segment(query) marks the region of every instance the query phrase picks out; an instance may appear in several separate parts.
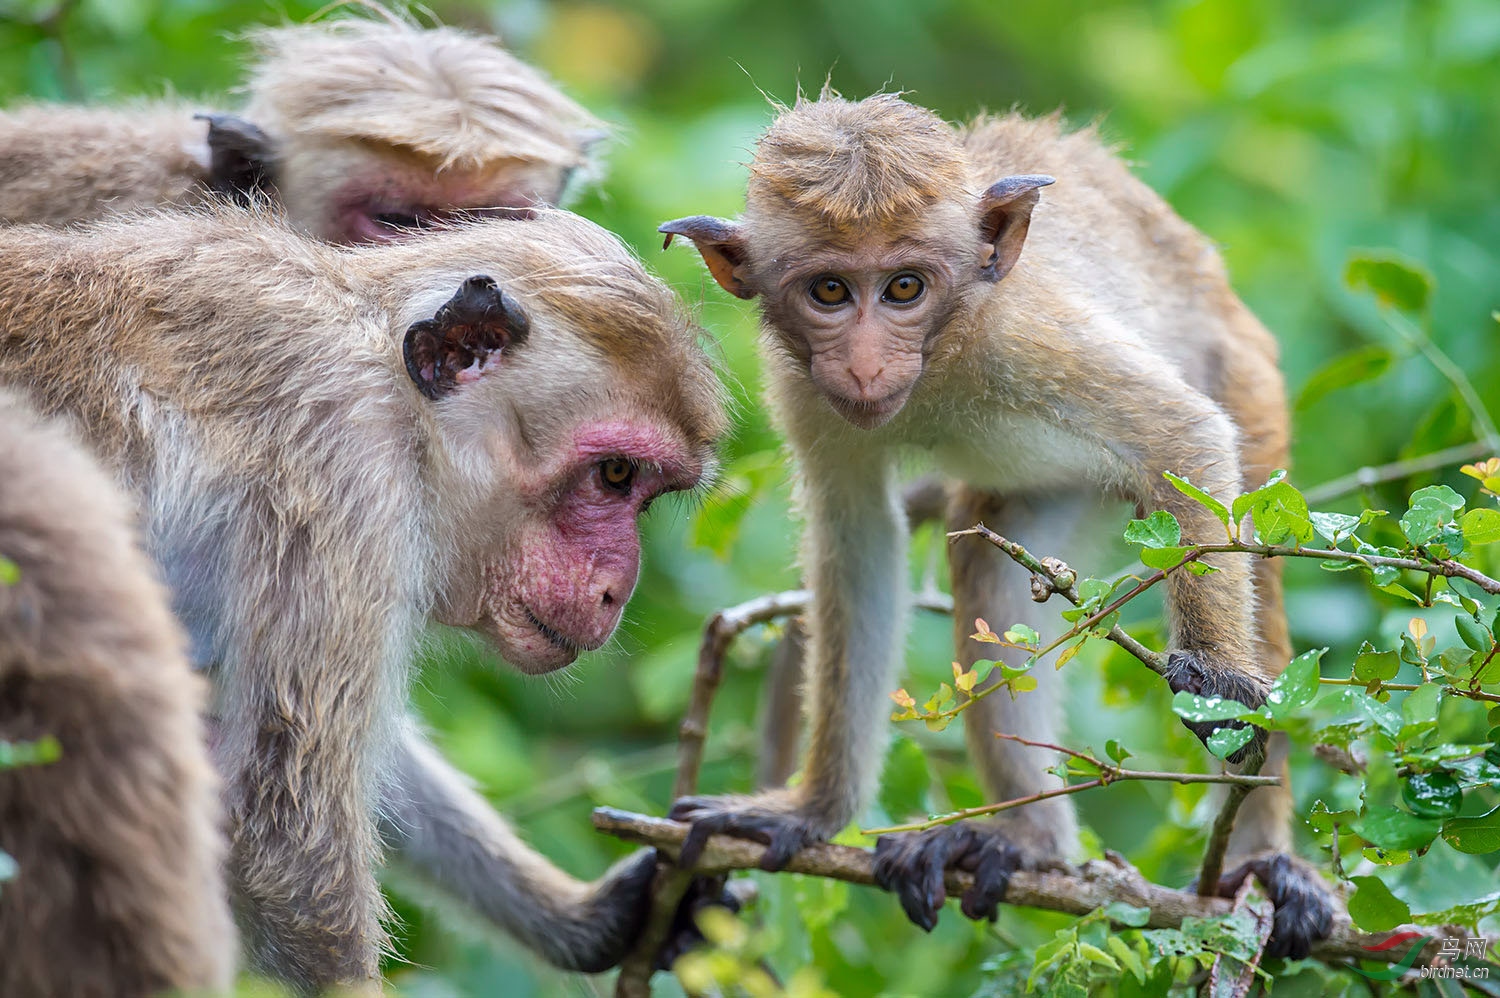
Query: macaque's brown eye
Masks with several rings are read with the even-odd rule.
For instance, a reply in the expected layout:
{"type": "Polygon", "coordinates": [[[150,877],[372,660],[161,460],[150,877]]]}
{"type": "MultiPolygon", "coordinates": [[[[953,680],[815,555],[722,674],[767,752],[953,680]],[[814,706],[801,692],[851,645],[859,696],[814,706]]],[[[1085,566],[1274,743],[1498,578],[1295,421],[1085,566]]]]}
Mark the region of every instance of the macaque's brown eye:
{"type": "Polygon", "coordinates": [[[636,471],[634,464],[625,458],[612,458],[602,462],[599,466],[601,478],[604,484],[611,489],[624,493],[630,490],[636,471]]]}
{"type": "Polygon", "coordinates": [[[834,306],[848,301],[850,297],[847,285],[842,279],[831,275],[817,278],[811,288],[811,294],[818,303],[827,306],[834,306]]]}
{"type": "Polygon", "coordinates": [[[893,278],[886,287],[883,296],[887,301],[898,303],[908,303],[916,300],[923,293],[925,285],[917,275],[909,273],[903,273],[893,278]]]}

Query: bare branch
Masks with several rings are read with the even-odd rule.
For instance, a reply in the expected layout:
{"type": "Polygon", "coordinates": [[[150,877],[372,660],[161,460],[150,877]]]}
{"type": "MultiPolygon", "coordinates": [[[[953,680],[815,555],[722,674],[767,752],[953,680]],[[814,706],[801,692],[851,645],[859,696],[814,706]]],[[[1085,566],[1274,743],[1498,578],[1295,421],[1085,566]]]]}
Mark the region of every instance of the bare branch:
{"type": "MultiPolygon", "coordinates": [[[[1178,928],[1186,917],[1206,918],[1226,915],[1234,907],[1229,899],[1204,897],[1150,883],[1125,863],[1094,860],[1071,872],[1019,870],[1012,875],[1004,903],[1081,915],[1115,902],[1149,910],[1147,928],[1178,928]]],[[[873,886],[873,850],[824,843],[807,847],[790,859],[785,871],[873,886]]],[[[690,827],[685,824],[610,808],[598,808],[592,816],[597,830],[633,842],[652,845],[675,857],[690,827]]],[[[1330,937],[1314,945],[1312,955],[1323,960],[1355,959],[1397,961],[1406,955],[1401,946],[1382,951],[1367,949],[1384,941],[1391,933],[1374,935],[1359,932],[1341,911],[1336,917],[1330,937]]],[[[755,842],[724,835],[712,835],[693,873],[705,875],[758,868],[766,847],[755,842]]],[[[945,874],[945,888],[949,897],[958,897],[973,883],[970,874],[951,870],[945,874]]],[[[1422,956],[1435,959],[1439,949],[1439,940],[1433,938],[1422,956]]],[[[1431,934],[1434,930],[1405,925],[1392,930],[1431,934]]]]}
{"type": "Polygon", "coordinates": [[[1462,462],[1491,456],[1495,451],[1484,441],[1475,441],[1427,454],[1382,465],[1362,467],[1351,473],[1304,490],[1303,494],[1309,505],[1314,506],[1381,483],[1402,479],[1413,475],[1444,468],[1462,462]]]}

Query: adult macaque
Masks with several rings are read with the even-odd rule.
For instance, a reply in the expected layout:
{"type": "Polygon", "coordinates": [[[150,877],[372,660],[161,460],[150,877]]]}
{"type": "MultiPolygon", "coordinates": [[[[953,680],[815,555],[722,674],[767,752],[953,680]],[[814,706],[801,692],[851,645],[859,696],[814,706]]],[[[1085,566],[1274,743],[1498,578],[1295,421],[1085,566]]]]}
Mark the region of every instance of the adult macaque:
{"type": "Polygon", "coordinates": [[[489,40],[447,27],[424,30],[392,18],[388,22],[354,18],[262,30],[253,36],[260,56],[249,74],[247,106],[240,114],[212,113],[179,101],[110,108],[35,105],[0,114],[0,221],[62,225],[144,206],[199,204],[215,192],[242,200],[261,195],[282,201],[293,224],[325,240],[348,243],[394,240],[463,209],[523,208],[559,202],[570,174],[588,163],[588,148],[603,134],[597,121],[534,69],[489,40]]]}
{"type": "MultiPolygon", "coordinates": [[[[738,298],[760,297],[772,404],[799,462],[807,528],[802,559],[814,594],[810,615],[810,746],[799,786],[743,798],[693,798],[678,802],[672,815],[693,822],[692,847],[719,830],[768,841],[767,868],[842,828],[868,799],[881,765],[884,717],[904,636],[905,525],[894,477],[897,452],[919,448],[960,481],[949,508],[954,528],[982,521],[1046,553],[1062,550],[1100,491],[1174,513],[1188,538],[1211,539],[1221,525],[1162,478],[1169,470],[1220,496],[1257,484],[1286,459],[1287,420],[1274,340],[1233,294],[1213,246],[1140,183],[1089,129],[1065,134],[1057,119],[982,118],[961,131],[890,94],[852,103],[829,92],[783,111],[757,146],[742,221],[689,217],[663,224],[661,232],[692,238],[718,283],[738,298]]],[[[1271,566],[1225,555],[1201,578],[1178,572],[1167,585],[1173,649],[1171,687],[1258,705],[1288,656],[1278,577],[1271,566]]],[[[1016,866],[1065,856],[1075,847],[1072,805],[1062,798],[1009,811],[1000,819],[881,839],[881,875],[919,925],[935,923],[945,865],[977,871],[976,888],[963,904],[971,918],[992,915],[1016,866]]],[[[1299,955],[1330,927],[1329,899],[1316,874],[1287,860],[1286,791],[1258,791],[1233,849],[1256,864],[1278,909],[1271,951],[1299,955]]],[[[1049,754],[991,737],[995,729],[1052,742],[1063,675],[1018,700],[989,697],[967,715],[970,746],[995,800],[1046,789],[1049,754]]],[[[975,542],[952,547],[955,630],[965,663],[988,653],[966,639],[975,618],[1036,621],[1024,575],[975,542]]]]}
{"type": "Polygon", "coordinates": [[[0,849],[16,863],[14,876],[0,884],[0,995],[33,998],[147,998],[165,991],[228,991],[237,941],[220,871],[224,852],[218,790],[198,717],[206,687],[189,669],[185,637],[168,609],[167,594],[137,544],[126,500],[60,424],[38,420],[18,399],[0,391],[0,551],[9,575],[0,585],[0,743],[37,745],[54,738],[59,754],[50,761],[0,769],[0,849]]]}
{"type": "Polygon", "coordinates": [[[563,968],[596,971],[615,964],[637,933],[655,860],[649,850],[622,861],[594,885],[574,881],[527,848],[423,739],[406,714],[408,676],[419,630],[427,619],[480,631],[519,670],[536,675],[564,667],[613,633],[638,576],[637,518],[659,494],[695,487],[714,466],[713,443],[725,427],[717,378],[677,300],[608,233],[570,214],[546,210],[527,222],[470,223],[390,246],[343,248],[309,241],[260,213],[230,209],[100,222],[74,231],[23,226],[0,230],[0,380],[28,383],[45,411],[69,413],[141,506],[149,550],[162,568],[199,663],[213,678],[212,741],[230,818],[229,867],[246,950],[255,964],[306,988],[376,979],[384,906],[373,872],[384,838],[406,864],[563,968]]]}

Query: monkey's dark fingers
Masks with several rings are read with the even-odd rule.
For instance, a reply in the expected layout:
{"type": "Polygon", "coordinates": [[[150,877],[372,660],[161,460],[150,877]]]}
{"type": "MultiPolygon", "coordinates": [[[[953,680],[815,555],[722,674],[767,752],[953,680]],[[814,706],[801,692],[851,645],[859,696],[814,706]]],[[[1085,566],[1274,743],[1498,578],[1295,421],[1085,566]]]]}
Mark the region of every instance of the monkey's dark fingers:
{"type": "Polygon", "coordinates": [[[657,955],[656,970],[669,970],[679,957],[704,943],[704,937],[697,924],[697,917],[705,908],[718,907],[737,914],[743,903],[738,892],[727,887],[727,875],[694,879],[675,912],[672,926],[667,939],[657,955]]]}
{"type": "Polygon", "coordinates": [[[969,919],[994,921],[998,914],[998,906],[1005,896],[1012,874],[1022,865],[1020,850],[997,837],[984,837],[959,861],[960,868],[971,871],[974,876],[974,884],[961,898],[961,910],[969,919]]]}
{"type": "Polygon", "coordinates": [[[748,802],[708,797],[691,797],[677,801],[668,814],[671,819],[692,824],[679,853],[679,867],[690,868],[697,864],[711,835],[723,833],[765,844],[767,848],[760,861],[760,868],[772,873],[783,869],[793,856],[806,846],[823,838],[811,825],[792,814],[760,809],[748,802]]]}
{"type": "Polygon", "coordinates": [[[877,840],[873,872],[876,885],[896,894],[908,918],[929,933],[934,927],[945,899],[944,872],[954,860],[964,855],[974,844],[976,837],[974,829],[964,823],[916,832],[880,836],[877,840]]]}
{"type": "Polygon", "coordinates": [[[1221,877],[1217,892],[1223,897],[1233,897],[1246,878],[1253,875],[1260,883],[1274,907],[1273,928],[1265,949],[1266,956],[1302,959],[1308,955],[1312,945],[1330,934],[1334,915],[1334,902],[1331,894],[1315,870],[1285,854],[1275,853],[1250,860],[1221,877]]]}
{"type": "MultiPolygon", "coordinates": [[[[1165,676],[1173,692],[1189,692],[1202,697],[1232,700],[1254,709],[1264,704],[1267,692],[1265,685],[1256,677],[1235,670],[1227,665],[1215,664],[1205,652],[1181,650],[1172,652],[1168,658],[1169,671],[1165,676]]],[[[1184,725],[1206,744],[1211,736],[1221,729],[1240,729],[1248,726],[1244,721],[1194,722],[1184,720],[1184,725]]],[[[1251,753],[1264,754],[1268,735],[1264,729],[1254,726],[1251,740],[1227,757],[1229,763],[1242,763],[1251,753]]]]}

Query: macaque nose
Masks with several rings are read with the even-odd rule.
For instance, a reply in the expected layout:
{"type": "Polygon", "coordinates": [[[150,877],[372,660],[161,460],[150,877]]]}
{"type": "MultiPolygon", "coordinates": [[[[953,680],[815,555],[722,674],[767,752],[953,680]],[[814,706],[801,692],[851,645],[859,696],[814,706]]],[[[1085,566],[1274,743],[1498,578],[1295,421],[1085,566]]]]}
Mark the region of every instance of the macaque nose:
{"type": "Polygon", "coordinates": [[[877,399],[879,394],[872,390],[886,370],[883,363],[878,366],[872,365],[849,366],[848,372],[860,394],[861,399],[868,401],[877,399]]]}

